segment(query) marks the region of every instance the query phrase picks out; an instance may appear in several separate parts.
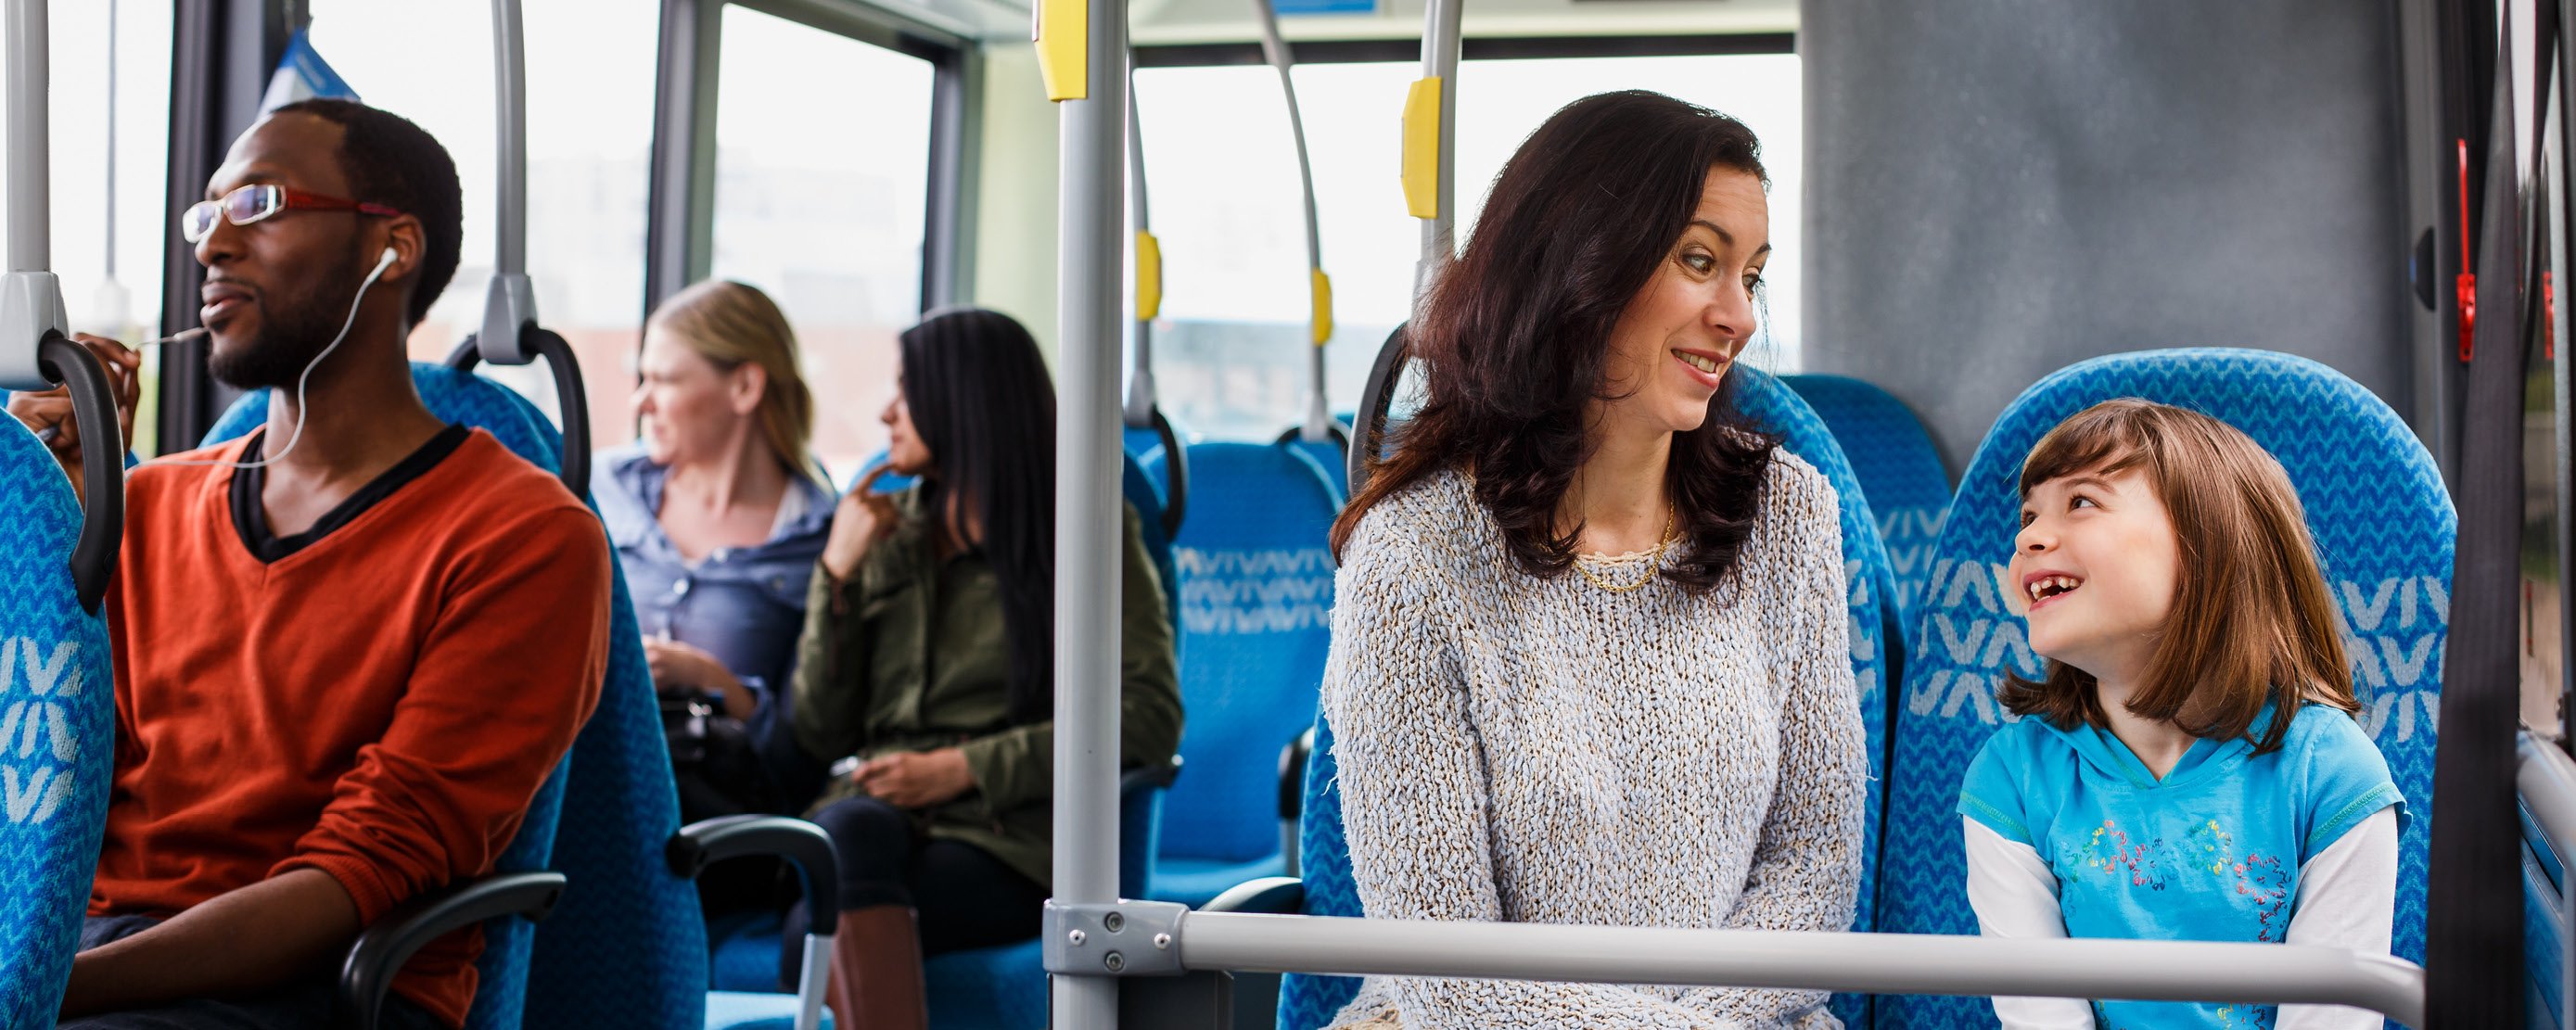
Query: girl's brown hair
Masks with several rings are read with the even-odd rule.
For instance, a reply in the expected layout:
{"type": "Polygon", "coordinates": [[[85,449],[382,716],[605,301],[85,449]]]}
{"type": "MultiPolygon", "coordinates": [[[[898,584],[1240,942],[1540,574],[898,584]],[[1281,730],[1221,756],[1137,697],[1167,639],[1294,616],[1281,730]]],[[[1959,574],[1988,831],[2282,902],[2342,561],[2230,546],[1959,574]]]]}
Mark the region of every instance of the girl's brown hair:
{"type": "MultiPolygon", "coordinates": [[[[2239,430],[2202,413],[2136,399],[2117,399],[2082,410],[2044,435],[2025,462],[2019,479],[2022,496],[2053,479],[2080,473],[2109,475],[2140,468],[2170,514],[2182,558],[2173,608],[2127,709],[2141,717],[2172,722],[2198,738],[2242,739],[2267,708],[2276,712],[2255,751],[2276,750],[2300,704],[2316,702],[2348,712],[2358,711],[2331,598],[2296,493],[2280,463],[2239,430]]],[[[1998,699],[2016,715],[2043,717],[2061,729],[2106,723],[2091,674],[2051,659],[2040,683],[2008,673],[1998,699]]]]}
{"type": "Polygon", "coordinates": [[[814,425],[814,401],[799,369],[799,348],[793,329],[777,305],[765,293],[747,284],[726,280],[704,280],[666,299],[649,317],[648,326],[662,329],[724,374],[749,363],[764,370],[766,384],[755,413],[763,439],[780,465],[791,474],[821,480],[807,452],[814,425]]]}
{"type": "MultiPolygon", "coordinates": [[[[1755,134],[1733,118],[1653,92],[1624,91],[1579,99],[1548,118],[1504,165],[1463,254],[1443,269],[1405,332],[1410,350],[1424,368],[1424,403],[1396,437],[1393,456],[1370,460],[1370,477],[1331,528],[1331,547],[1338,557],[1364,515],[1380,501],[1446,468],[1472,470],[1475,499],[1494,517],[1512,561],[1524,573],[1550,579],[1572,568],[1579,528],[1557,525],[1558,506],[1590,455],[1583,416],[1592,401],[1614,399],[1604,384],[1611,336],[1619,317],[1673,253],[1714,170],[1765,178],[1755,134]]],[[[1667,475],[1685,545],[1660,575],[1689,593],[1706,593],[1730,574],[1750,530],[1775,440],[1754,430],[1730,409],[1731,389],[1721,391],[1701,427],[1675,435],[1667,475]]]]}

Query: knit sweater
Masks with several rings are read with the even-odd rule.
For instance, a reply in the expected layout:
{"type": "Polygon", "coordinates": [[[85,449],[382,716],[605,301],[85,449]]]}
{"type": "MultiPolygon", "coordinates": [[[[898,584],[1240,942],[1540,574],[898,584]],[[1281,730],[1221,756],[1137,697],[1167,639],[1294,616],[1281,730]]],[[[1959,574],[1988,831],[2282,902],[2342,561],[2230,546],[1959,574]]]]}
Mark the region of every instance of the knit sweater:
{"type": "MultiPolygon", "coordinates": [[[[1835,492],[1817,471],[1787,452],[1775,452],[1736,571],[1718,587],[1695,598],[1663,579],[1632,593],[1612,594],[1571,573],[1544,580],[1519,571],[1464,474],[1444,472],[1389,496],[1362,518],[1342,557],[1322,701],[1335,729],[1344,824],[1359,895],[1367,917],[1729,929],[1846,930],[1855,912],[1867,763],[1855,685],[1848,664],[1847,610],[1835,492]]],[[[1372,977],[1334,1024],[1419,1030],[1833,1027],[1823,992],[1372,977]]],[[[1634,582],[1653,555],[1584,559],[1605,582],[1634,582]]]]}

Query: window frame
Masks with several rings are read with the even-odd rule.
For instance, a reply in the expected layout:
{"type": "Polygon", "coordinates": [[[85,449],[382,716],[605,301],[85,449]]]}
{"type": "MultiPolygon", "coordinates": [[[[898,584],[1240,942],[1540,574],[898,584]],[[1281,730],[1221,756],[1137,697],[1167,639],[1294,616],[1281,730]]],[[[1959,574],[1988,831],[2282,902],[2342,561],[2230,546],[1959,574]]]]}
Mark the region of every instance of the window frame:
{"type": "Polygon", "coordinates": [[[967,295],[976,155],[971,143],[977,133],[980,74],[973,37],[961,27],[938,24],[848,0],[663,0],[654,133],[649,166],[646,285],[641,320],[667,297],[708,276],[712,269],[717,91],[720,79],[721,21],[724,7],[737,6],[929,62],[934,72],[921,284],[922,310],[945,306],[967,295]]]}

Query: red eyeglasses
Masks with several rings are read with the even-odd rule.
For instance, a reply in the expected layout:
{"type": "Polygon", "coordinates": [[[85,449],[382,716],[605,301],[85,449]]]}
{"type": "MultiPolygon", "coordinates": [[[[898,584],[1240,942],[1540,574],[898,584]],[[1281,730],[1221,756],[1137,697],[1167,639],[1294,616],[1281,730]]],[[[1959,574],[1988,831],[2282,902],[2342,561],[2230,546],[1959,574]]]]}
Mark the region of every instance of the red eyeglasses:
{"type": "Polygon", "coordinates": [[[184,211],[180,224],[183,239],[192,244],[201,240],[214,229],[218,218],[237,226],[259,222],[285,210],[353,211],[370,216],[399,216],[401,212],[389,206],[309,193],[274,184],[253,184],[240,187],[215,200],[199,201],[184,211]]]}

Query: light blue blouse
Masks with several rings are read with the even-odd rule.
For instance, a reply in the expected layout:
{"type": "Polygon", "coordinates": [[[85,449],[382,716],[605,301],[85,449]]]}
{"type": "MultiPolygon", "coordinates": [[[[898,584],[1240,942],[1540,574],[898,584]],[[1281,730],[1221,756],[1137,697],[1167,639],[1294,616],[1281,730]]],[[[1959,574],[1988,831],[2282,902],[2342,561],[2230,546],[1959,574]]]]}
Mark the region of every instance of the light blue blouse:
{"type": "Polygon", "coordinates": [[[707,650],[759,696],[765,710],[773,693],[791,680],[810,577],[825,544],[837,498],[824,486],[804,477],[791,478],[789,489],[802,496],[803,512],[776,529],[771,539],[754,547],[717,549],[693,565],[684,560],[657,521],[668,470],[649,461],[639,443],[601,452],[593,463],[592,491],[625,573],[641,627],[647,637],[662,636],[707,650]]]}

